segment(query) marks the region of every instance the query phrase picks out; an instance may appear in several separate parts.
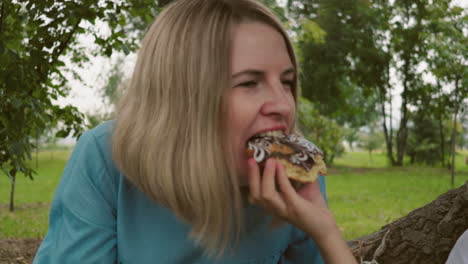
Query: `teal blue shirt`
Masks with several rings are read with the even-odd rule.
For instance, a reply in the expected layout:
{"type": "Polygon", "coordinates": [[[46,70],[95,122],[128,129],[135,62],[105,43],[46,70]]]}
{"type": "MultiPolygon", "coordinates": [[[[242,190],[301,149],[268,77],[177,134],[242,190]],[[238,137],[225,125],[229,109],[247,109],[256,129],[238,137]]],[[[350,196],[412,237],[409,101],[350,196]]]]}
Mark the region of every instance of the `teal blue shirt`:
{"type": "MultiPolygon", "coordinates": [[[[324,263],[313,241],[297,228],[287,224],[274,230],[269,227],[269,219],[257,206],[250,206],[245,209],[248,229],[233,254],[228,254],[216,260],[203,255],[202,249],[196,246],[188,237],[190,226],[179,221],[170,210],[155,203],[130,184],[115,166],[111,158],[110,141],[113,122],[107,122],[82,134],[67,164],[54,197],[51,208],[49,229],[34,259],[34,264],[57,263],[156,263],[160,264],[213,263],[240,264],[307,263],[324,263]]],[[[322,175],[319,178],[321,190],[325,197],[325,183],[322,175]]]]}

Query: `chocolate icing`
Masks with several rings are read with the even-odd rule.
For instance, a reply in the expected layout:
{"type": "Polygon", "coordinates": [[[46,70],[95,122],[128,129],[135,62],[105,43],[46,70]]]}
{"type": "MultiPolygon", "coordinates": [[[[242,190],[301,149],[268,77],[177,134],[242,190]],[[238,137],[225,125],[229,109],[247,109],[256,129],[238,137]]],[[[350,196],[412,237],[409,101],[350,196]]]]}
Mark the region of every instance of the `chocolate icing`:
{"type": "Polygon", "coordinates": [[[302,167],[307,171],[309,171],[317,161],[316,160],[317,155],[323,156],[323,152],[316,147],[313,143],[300,136],[295,134],[285,135],[280,136],[255,136],[248,141],[247,148],[253,152],[254,159],[260,164],[270,157],[276,157],[288,160],[291,163],[302,167]],[[293,151],[293,153],[288,154],[277,152],[271,153],[270,146],[273,144],[277,144],[289,146],[293,151]]]}

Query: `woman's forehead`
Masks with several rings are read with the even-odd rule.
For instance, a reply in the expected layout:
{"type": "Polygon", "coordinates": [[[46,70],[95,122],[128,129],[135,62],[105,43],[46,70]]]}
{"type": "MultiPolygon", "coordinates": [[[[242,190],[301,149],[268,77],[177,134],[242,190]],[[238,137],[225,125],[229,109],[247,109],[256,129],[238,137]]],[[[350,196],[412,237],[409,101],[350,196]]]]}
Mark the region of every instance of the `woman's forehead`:
{"type": "Polygon", "coordinates": [[[284,38],[275,28],[265,24],[257,22],[252,22],[250,23],[242,23],[233,27],[233,41],[231,51],[231,70],[233,74],[250,69],[262,71],[269,70],[281,72],[281,73],[293,66],[284,38]]]}

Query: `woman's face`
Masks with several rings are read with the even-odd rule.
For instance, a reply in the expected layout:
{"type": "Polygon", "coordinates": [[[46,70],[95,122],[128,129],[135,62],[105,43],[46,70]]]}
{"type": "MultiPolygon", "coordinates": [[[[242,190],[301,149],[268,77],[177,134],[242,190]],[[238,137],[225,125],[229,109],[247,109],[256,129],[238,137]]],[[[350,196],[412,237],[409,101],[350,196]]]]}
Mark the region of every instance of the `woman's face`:
{"type": "Polygon", "coordinates": [[[295,71],[282,35],[273,28],[265,24],[259,23],[243,23],[233,28],[233,44],[231,52],[231,77],[230,88],[226,95],[227,115],[226,125],[229,143],[233,148],[237,171],[242,185],[246,184],[248,171],[246,150],[246,143],[254,134],[275,130],[281,130],[287,133],[291,131],[295,116],[295,102],[292,89],[295,71]]]}

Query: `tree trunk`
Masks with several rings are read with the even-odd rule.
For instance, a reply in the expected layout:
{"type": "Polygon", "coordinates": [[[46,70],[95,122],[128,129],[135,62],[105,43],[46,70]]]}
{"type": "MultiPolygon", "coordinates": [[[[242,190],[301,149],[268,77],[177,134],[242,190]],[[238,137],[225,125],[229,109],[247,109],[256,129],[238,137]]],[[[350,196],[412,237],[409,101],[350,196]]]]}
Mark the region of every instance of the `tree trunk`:
{"type": "Polygon", "coordinates": [[[10,198],[10,205],[9,209],[11,213],[12,212],[14,211],[14,197],[15,185],[16,175],[11,175],[10,178],[11,183],[10,198]]]}
{"type": "MultiPolygon", "coordinates": [[[[406,81],[403,82],[404,89],[402,93],[401,114],[400,125],[397,134],[397,153],[396,166],[403,166],[403,161],[406,150],[406,146],[407,142],[408,134],[407,124],[408,120],[407,97],[408,85],[406,81]]],[[[406,64],[410,62],[406,62],[406,64]]]]}
{"type": "Polygon", "coordinates": [[[451,176],[451,184],[452,188],[454,187],[455,171],[455,149],[456,133],[457,115],[458,110],[457,108],[454,114],[453,125],[451,140],[451,162],[450,166],[451,176]]]}
{"type": "MultiPolygon", "coordinates": [[[[387,154],[387,156],[389,160],[391,165],[394,166],[395,164],[395,160],[393,154],[393,143],[392,138],[393,140],[392,121],[392,104],[391,95],[389,100],[390,107],[389,128],[387,128],[387,116],[385,108],[385,105],[387,101],[385,94],[386,89],[384,88],[380,88],[382,89],[378,89],[380,97],[381,110],[383,118],[382,127],[383,125],[383,130],[385,138],[387,154]]],[[[390,67],[387,63],[387,75],[386,86],[390,88],[389,74],[390,76],[390,67]]]]}
{"type": "Polygon", "coordinates": [[[35,155],[35,161],[36,169],[38,169],[39,164],[38,160],[39,148],[40,141],[39,143],[39,136],[40,138],[39,132],[40,131],[36,130],[36,138],[35,155]]]}
{"type": "Polygon", "coordinates": [[[455,81],[455,88],[456,102],[454,111],[453,126],[451,140],[451,184],[452,188],[454,187],[455,171],[455,153],[456,131],[457,119],[458,111],[460,110],[460,106],[462,103],[464,98],[461,96],[459,96],[459,82],[461,78],[457,76],[456,80],[455,81]]]}
{"type": "Polygon", "coordinates": [[[392,99],[390,94],[389,103],[390,109],[389,118],[390,121],[389,124],[390,135],[389,133],[390,141],[390,149],[389,149],[391,157],[391,165],[395,167],[396,161],[393,154],[394,147],[393,143],[394,137],[393,131],[394,133],[393,126],[393,104],[392,99]]]}
{"type": "Polygon", "coordinates": [[[441,159],[442,167],[445,167],[446,164],[445,159],[445,139],[442,117],[440,117],[439,122],[439,129],[440,139],[441,159]]]}
{"type": "Polygon", "coordinates": [[[464,185],[457,189],[453,189],[442,195],[432,202],[387,225],[383,226],[380,230],[372,234],[348,242],[354,255],[358,261],[370,261],[374,260],[379,264],[408,264],[445,263],[449,253],[458,238],[468,227],[468,180],[464,185]]]}
{"type": "Polygon", "coordinates": [[[6,8],[6,1],[4,0],[2,0],[2,3],[0,9],[0,33],[1,33],[3,29],[3,25],[4,13],[5,13],[4,11],[6,8]]]}
{"type": "MultiPolygon", "coordinates": [[[[437,108],[438,114],[440,142],[441,159],[441,163],[442,167],[445,167],[446,163],[445,156],[445,136],[443,124],[444,116],[442,112],[441,111],[442,107],[443,107],[440,101],[441,100],[437,100],[438,104],[438,110],[437,108]]],[[[440,80],[437,80],[438,97],[441,98],[442,96],[442,88],[440,82],[440,80]]]]}

